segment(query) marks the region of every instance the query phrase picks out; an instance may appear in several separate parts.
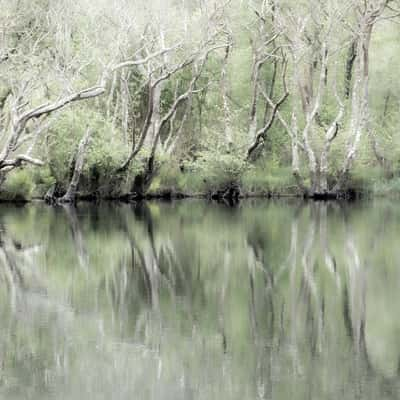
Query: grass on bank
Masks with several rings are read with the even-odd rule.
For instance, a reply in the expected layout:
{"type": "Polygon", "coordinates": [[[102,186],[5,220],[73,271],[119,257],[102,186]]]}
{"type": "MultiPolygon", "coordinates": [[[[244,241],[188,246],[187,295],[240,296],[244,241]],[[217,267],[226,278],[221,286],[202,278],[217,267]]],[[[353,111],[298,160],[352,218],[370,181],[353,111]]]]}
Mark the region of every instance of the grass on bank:
{"type": "MultiPolygon", "coordinates": [[[[163,163],[153,180],[148,192],[149,196],[161,196],[167,194],[183,194],[191,196],[204,195],[215,192],[235,181],[240,185],[241,190],[243,195],[298,195],[299,191],[297,187],[290,168],[278,165],[270,162],[260,166],[248,168],[239,174],[237,169],[223,170],[219,174],[216,169],[207,175],[207,170],[201,170],[194,168],[183,168],[177,163],[163,163]]],[[[43,198],[47,191],[56,181],[47,167],[42,168],[26,168],[15,170],[8,174],[0,193],[0,200],[7,201],[28,201],[34,198],[43,198]]],[[[385,177],[381,169],[377,167],[365,168],[355,168],[347,186],[353,189],[358,193],[369,196],[400,197],[400,175],[392,178],[385,177]]],[[[80,188],[81,194],[88,194],[90,189],[85,185],[85,179],[80,188]]]]}

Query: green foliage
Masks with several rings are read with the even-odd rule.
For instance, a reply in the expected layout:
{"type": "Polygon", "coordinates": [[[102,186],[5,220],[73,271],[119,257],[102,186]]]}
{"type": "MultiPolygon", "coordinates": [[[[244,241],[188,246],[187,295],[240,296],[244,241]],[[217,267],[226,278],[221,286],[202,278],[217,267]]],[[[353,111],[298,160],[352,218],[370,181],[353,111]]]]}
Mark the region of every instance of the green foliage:
{"type": "Polygon", "coordinates": [[[122,163],[127,151],[127,146],[123,144],[120,132],[116,129],[98,112],[84,108],[72,108],[62,114],[55,124],[51,128],[48,143],[48,152],[50,171],[57,182],[66,187],[69,183],[74,163],[74,159],[80,139],[88,128],[93,130],[83,170],[82,182],[86,190],[92,191],[97,190],[103,193],[108,193],[115,190],[115,171],[122,163]]]}
{"type": "Polygon", "coordinates": [[[3,187],[2,194],[2,200],[17,201],[25,201],[30,199],[33,190],[33,186],[32,177],[30,171],[26,169],[19,169],[13,171],[9,173],[3,187]]]}
{"type": "MultiPolygon", "coordinates": [[[[253,193],[293,193],[295,184],[290,170],[292,152],[290,137],[277,118],[268,132],[259,162],[253,167],[244,162],[248,142],[249,114],[253,93],[253,48],[263,45],[264,38],[257,28],[259,22],[252,8],[241,2],[234,2],[223,9],[225,29],[232,35],[232,47],[227,59],[225,80],[230,122],[233,128],[234,148],[228,150],[224,144],[225,105],[223,101],[221,81],[225,50],[221,48],[211,52],[196,84],[196,91],[172,160],[156,154],[157,173],[150,188],[151,193],[170,190],[194,193],[215,191],[233,183],[239,183],[244,191],[253,193]]],[[[0,107],[5,115],[11,111],[14,97],[21,95],[20,114],[32,107],[49,102],[72,91],[91,86],[97,81],[106,65],[113,65],[134,55],[139,57],[145,41],[150,43],[157,28],[152,7],[138,15],[135,5],[125,5],[122,10],[103,2],[92,9],[87,3],[79,1],[69,4],[44,0],[24,1],[16,3],[2,0],[4,12],[0,17],[1,24],[8,28],[4,31],[5,57],[0,66],[0,107]],[[134,34],[122,21],[133,16],[140,22],[134,34]],[[70,34],[58,35],[60,23],[70,34]],[[17,89],[16,82],[26,82],[26,89],[17,89]],[[136,34],[143,28],[143,39],[136,34]],[[118,47],[113,41],[118,37],[118,47]]],[[[129,151],[129,144],[123,141],[122,129],[138,135],[147,113],[149,96],[147,70],[150,65],[127,67],[116,72],[106,83],[107,95],[60,110],[59,118],[51,127],[42,148],[37,148],[37,156],[48,161],[49,168],[41,168],[32,173],[33,195],[41,195],[56,182],[65,189],[71,178],[74,158],[79,141],[88,127],[94,130],[85,162],[79,190],[87,193],[98,192],[101,196],[116,195],[130,190],[134,177],[142,171],[149,156],[149,149],[143,149],[132,162],[126,174],[115,174],[129,151]]],[[[398,25],[383,21],[375,27],[370,46],[369,121],[386,164],[384,176],[395,175],[400,166],[399,105],[399,83],[395,66],[400,62],[398,25]]],[[[318,161],[325,139],[326,131],[337,115],[338,103],[334,87],[345,106],[345,114],[329,152],[329,186],[333,187],[340,174],[348,144],[354,141],[350,136],[352,100],[344,97],[344,74],[348,53],[348,34],[339,21],[333,27],[329,49],[338,41],[338,52],[328,51],[330,55],[319,109],[309,136],[310,143],[318,161]]],[[[186,24],[180,25],[183,10],[171,1],[164,9],[166,43],[178,42],[185,35],[182,46],[154,60],[154,79],[174,65],[178,65],[205,45],[201,27],[205,22],[203,14],[194,2],[184,13],[186,24]],[[171,65],[161,67],[164,60],[171,65]]],[[[351,171],[349,186],[373,192],[380,184],[376,160],[365,129],[351,171]]],[[[160,108],[162,116],[168,112],[176,97],[185,92],[193,75],[195,63],[173,73],[163,81],[160,108]]],[[[306,121],[304,106],[292,82],[295,77],[294,65],[288,52],[287,80],[291,95],[278,111],[290,126],[292,114],[296,114],[300,141],[306,121]]],[[[315,32],[315,39],[310,47],[304,40],[304,50],[298,61],[299,78],[312,65],[313,80],[310,84],[310,100],[313,104],[318,85],[320,63],[319,33],[315,32]]],[[[268,59],[259,70],[259,88],[269,93],[276,102],[284,91],[280,67],[268,59]]],[[[258,126],[262,126],[271,111],[259,89],[256,114],[258,126]]],[[[284,1],[281,9],[292,9],[293,14],[303,17],[308,13],[305,2],[284,1]]],[[[300,151],[302,175],[307,179],[308,171],[305,153],[300,151]]],[[[175,131],[179,125],[186,107],[182,104],[176,112],[175,131]]],[[[286,39],[280,37],[278,42],[284,56],[286,39]]],[[[312,18],[307,22],[310,33],[317,27],[312,18]]],[[[385,179],[390,191],[395,191],[396,183],[385,179]]],[[[263,28],[267,35],[272,27],[269,21],[263,28]]],[[[168,126],[161,134],[160,141],[165,139],[168,126]]],[[[356,22],[350,12],[348,23],[356,22]]],[[[316,16],[326,17],[316,9],[316,16]]],[[[30,121],[27,132],[35,125],[30,121]]],[[[158,44],[153,42],[154,53],[158,44]]]]}
{"type": "Polygon", "coordinates": [[[241,152],[237,150],[226,151],[226,149],[222,148],[217,150],[207,149],[199,152],[195,161],[190,161],[185,164],[189,172],[198,176],[198,179],[202,181],[202,189],[207,192],[212,192],[216,190],[222,189],[228,185],[240,183],[242,174],[247,170],[249,166],[241,152]]]}
{"type": "Polygon", "coordinates": [[[289,167],[281,166],[276,162],[270,161],[272,162],[265,162],[257,165],[246,171],[241,180],[243,191],[250,194],[296,194],[298,189],[294,180],[293,176],[289,167]]]}
{"type": "Polygon", "coordinates": [[[204,194],[208,189],[210,192],[210,185],[204,181],[204,178],[194,171],[189,169],[188,171],[182,174],[179,180],[179,186],[183,193],[195,195],[198,194],[204,194]]]}
{"type": "Polygon", "coordinates": [[[372,187],[372,193],[376,196],[382,196],[399,198],[400,196],[400,177],[394,177],[393,179],[379,180],[375,181],[372,187]]]}
{"type": "Polygon", "coordinates": [[[161,194],[166,191],[171,192],[175,192],[180,191],[183,189],[181,185],[182,179],[182,173],[179,166],[178,162],[174,160],[169,161],[171,162],[163,162],[159,168],[158,173],[156,177],[153,181],[149,189],[149,194],[161,194]]]}
{"type": "Polygon", "coordinates": [[[34,195],[39,197],[43,197],[51,187],[53,185],[56,183],[56,179],[52,175],[50,170],[47,166],[42,168],[34,168],[31,170],[32,180],[34,187],[34,192],[33,190],[34,195]]]}

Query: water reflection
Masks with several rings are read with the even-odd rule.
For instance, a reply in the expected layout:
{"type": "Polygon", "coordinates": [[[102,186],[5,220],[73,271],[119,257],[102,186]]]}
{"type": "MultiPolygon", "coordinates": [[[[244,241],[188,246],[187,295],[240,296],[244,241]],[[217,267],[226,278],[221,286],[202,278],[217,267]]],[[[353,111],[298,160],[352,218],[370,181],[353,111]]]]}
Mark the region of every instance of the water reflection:
{"type": "Polygon", "coordinates": [[[234,208],[198,201],[166,204],[108,205],[51,208],[41,205],[18,208],[2,206],[0,210],[0,396],[9,399],[79,399],[85,397],[93,399],[241,399],[246,398],[267,399],[398,398],[400,393],[400,323],[397,317],[399,279],[397,229],[400,213],[392,203],[348,205],[336,203],[245,202],[234,208]]]}

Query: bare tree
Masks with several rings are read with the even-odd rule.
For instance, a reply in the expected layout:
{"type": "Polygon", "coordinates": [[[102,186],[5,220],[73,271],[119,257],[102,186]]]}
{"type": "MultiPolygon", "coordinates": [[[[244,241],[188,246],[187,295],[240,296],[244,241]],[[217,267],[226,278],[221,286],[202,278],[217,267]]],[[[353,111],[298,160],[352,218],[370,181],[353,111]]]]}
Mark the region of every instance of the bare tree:
{"type": "MultiPolygon", "coordinates": [[[[161,25],[156,28],[150,24],[146,25],[142,37],[143,44],[138,54],[144,54],[141,62],[126,62],[115,66],[113,70],[130,67],[138,67],[143,81],[142,87],[145,88],[146,112],[142,125],[137,135],[134,131],[131,140],[131,148],[129,154],[117,172],[125,172],[142,149],[146,149],[150,153],[144,161],[145,167],[143,172],[135,177],[132,191],[142,196],[154,176],[155,157],[158,150],[171,154],[181,136],[191,105],[193,95],[202,91],[197,85],[211,53],[231,45],[231,41],[225,30],[214,21],[211,28],[204,35],[199,37],[195,44],[191,43],[191,50],[185,49],[185,40],[180,40],[167,48],[166,42],[168,38],[165,31],[161,25]],[[176,86],[174,98],[170,105],[163,112],[161,104],[163,89],[168,82],[174,81],[176,86]],[[180,73],[191,68],[192,76],[185,89],[185,82],[177,77],[180,73]],[[175,123],[178,111],[185,102],[187,105],[183,112],[178,129],[174,132],[175,123]],[[154,46],[159,49],[152,52],[150,46],[154,46]],[[169,131],[165,129],[169,125],[169,131]]],[[[219,20],[223,9],[229,2],[215,8],[211,14],[207,16],[207,21],[219,20]]],[[[184,23],[183,30],[183,35],[188,35],[187,28],[184,23]]]]}
{"type": "Polygon", "coordinates": [[[247,153],[247,160],[255,160],[266,139],[268,132],[272,127],[279,109],[285,102],[289,95],[286,84],[287,60],[281,46],[278,42],[281,32],[279,26],[276,25],[275,16],[276,9],[274,1],[263,1],[258,9],[251,1],[249,4],[256,17],[255,25],[252,30],[253,34],[250,40],[253,58],[251,80],[252,89],[248,135],[250,143],[247,153]],[[266,102],[263,123],[259,127],[259,111],[261,103],[260,98],[263,91],[262,78],[263,67],[266,65],[272,66],[273,72],[269,90],[270,97],[272,97],[277,85],[276,75],[279,68],[281,69],[283,94],[269,110],[270,103],[266,102]]]}
{"type": "MultiPolygon", "coordinates": [[[[371,1],[360,4],[355,0],[341,4],[333,0],[326,3],[314,2],[309,12],[302,14],[295,7],[283,6],[277,7],[275,15],[287,41],[287,48],[292,63],[293,79],[290,91],[300,100],[300,104],[293,103],[290,123],[277,110],[277,117],[291,138],[292,144],[292,169],[299,186],[311,196],[336,196],[343,188],[359,145],[362,134],[365,130],[368,112],[368,54],[373,26],[382,14],[387,4],[386,1],[371,1]],[[350,104],[350,119],[348,131],[348,146],[343,164],[339,173],[339,177],[334,185],[330,186],[328,180],[330,162],[329,157],[331,147],[344,123],[346,105],[339,93],[336,76],[338,60],[348,42],[352,46],[357,45],[347,62],[356,65],[355,71],[350,73],[353,65],[348,65],[345,72],[346,86],[352,84],[352,92],[350,104]],[[303,150],[307,161],[310,178],[310,187],[306,187],[300,172],[300,162],[299,149],[303,150]],[[336,104],[336,114],[329,119],[321,117],[324,108],[328,102],[333,100],[336,104]],[[347,14],[355,17],[356,25],[345,19],[347,14]]],[[[278,105],[264,92],[264,96],[271,107],[278,105]]]]}
{"type": "Polygon", "coordinates": [[[84,70],[91,60],[83,59],[78,61],[69,54],[68,47],[71,41],[70,34],[71,26],[67,24],[66,8],[63,1],[55,6],[65,7],[59,10],[43,2],[43,9],[21,2],[9,6],[7,19],[8,29],[3,32],[0,69],[4,72],[2,82],[7,89],[6,94],[1,97],[0,118],[0,134],[2,138],[2,148],[0,152],[0,185],[4,180],[7,173],[24,164],[44,165],[45,161],[40,157],[34,156],[38,136],[46,129],[49,116],[73,103],[98,97],[105,92],[105,81],[99,78],[97,84],[87,86],[82,89],[74,90],[74,81],[80,79],[84,70]],[[57,10],[66,18],[62,27],[51,22],[57,10]],[[50,35],[53,41],[48,45],[50,35]]]}
{"type": "Polygon", "coordinates": [[[348,143],[346,156],[342,165],[339,178],[333,190],[336,191],[342,189],[347,179],[358,149],[361,138],[368,128],[369,118],[369,65],[370,57],[369,52],[372,34],[374,27],[382,16],[390,0],[370,0],[362,2],[356,2],[357,29],[356,36],[356,49],[355,73],[352,94],[352,105],[350,121],[350,137],[348,143]]]}

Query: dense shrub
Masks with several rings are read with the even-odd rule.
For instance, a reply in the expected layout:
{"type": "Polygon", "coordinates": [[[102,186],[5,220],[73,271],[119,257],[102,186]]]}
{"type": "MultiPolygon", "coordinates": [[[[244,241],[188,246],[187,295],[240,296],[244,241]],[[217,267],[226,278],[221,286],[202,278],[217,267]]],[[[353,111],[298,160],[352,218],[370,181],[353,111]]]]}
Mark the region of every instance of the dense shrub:
{"type": "Polygon", "coordinates": [[[56,179],[52,175],[50,170],[48,166],[44,167],[38,168],[31,168],[31,178],[34,185],[33,195],[37,197],[43,197],[52,186],[56,183],[56,179]]]}
{"type": "Polygon", "coordinates": [[[269,162],[261,162],[246,171],[243,175],[241,182],[243,191],[249,194],[297,194],[298,190],[291,169],[288,167],[280,165],[278,162],[271,161],[269,162]]]}
{"type": "Polygon", "coordinates": [[[18,201],[25,201],[30,199],[31,197],[34,185],[33,185],[31,173],[28,169],[20,169],[10,172],[7,176],[7,178],[3,186],[1,194],[1,200],[18,201]]]}
{"type": "Polygon", "coordinates": [[[165,161],[161,162],[158,168],[157,173],[150,186],[149,191],[150,194],[161,194],[167,192],[177,192],[184,191],[184,188],[182,186],[182,173],[178,161],[171,159],[173,160],[165,161]]]}
{"type": "Polygon", "coordinates": [[[128,146],[122,142],[122,135],[98,112],[82,108],[72,108],[62,114],[55,124],[51,128],[47,143],[50,173],[59,184],[66,188],[70,180],[73,171],[74,159],[80,139],[88,127],[93,130],[82,174],[80,188],[86,192],[99,191],[103,196],[121,190],[121,177],[115,175],[115,171],[121,164],[128,151],[128,146]]]}
{"type": "Polygon", "coordinates": [[[196,160],[185,163],[187,171],[190,173],[197,176],[198,181],[200,184],[198,189],[208,192],[213,192],[222,189],[227,186],[234,184],[240,184],[241,178],[243,174],[249,167],[241,151],[232,149],[228,152],[225,148],[215,150],[208,149],[198,152],[196,160]]]}

